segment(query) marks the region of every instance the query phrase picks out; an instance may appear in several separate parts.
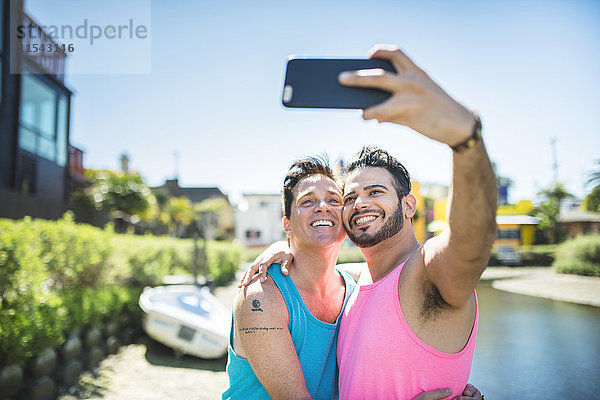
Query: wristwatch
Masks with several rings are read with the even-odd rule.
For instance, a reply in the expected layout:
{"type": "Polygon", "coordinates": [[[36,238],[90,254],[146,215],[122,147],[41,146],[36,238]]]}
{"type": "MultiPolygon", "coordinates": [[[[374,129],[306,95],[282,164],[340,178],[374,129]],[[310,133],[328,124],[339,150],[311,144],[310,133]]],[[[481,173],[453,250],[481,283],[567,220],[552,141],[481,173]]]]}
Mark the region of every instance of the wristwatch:
{"type": "Polygon", "coordinates": [[[464,141],[454,146],[450,146],[453,151],[459,153],[471,148],[478,142],[481,140],[482,136],[481,137],[482,124],[479,116],[477,112],[473,112],[475,120],[475,122],[472,135],[464,141]]]}

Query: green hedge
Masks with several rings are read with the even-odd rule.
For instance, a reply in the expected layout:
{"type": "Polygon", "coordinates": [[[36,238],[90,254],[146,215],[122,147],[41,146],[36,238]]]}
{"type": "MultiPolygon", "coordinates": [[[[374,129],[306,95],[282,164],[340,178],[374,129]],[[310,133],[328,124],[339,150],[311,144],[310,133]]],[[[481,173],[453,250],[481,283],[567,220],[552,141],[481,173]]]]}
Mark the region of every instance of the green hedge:
{"type": "MultiPolygon", "coordinates": [[[[351,245],[343,245],[340,249],[340,251],[337,262],[338,264],[349,263],[356,263],[365,262],[365,259],[361,251],[358,247],[351,245]]],[[[260,254],[266,250],[268,246],[263,247],[244,247],[242,251],[242,260],[249,263],[254,261],[260,254]]]]}
{"type": "Polygon", "coordinates": [[[600,234],[591,235],[579,236],[565,242],[558,247],[556,260],[553,265],[557,272],[590,276],[600,276],[600,234]]]}
{"type": "MultiPolygon", "coordinates": [[[[137,302],[143,286],[158,285],[166,274],[191,273],[193,241],[160,237],[123,235],[74,222],[71,214],[66,214],[62,220],[54,221],[25,219],[17,221],[0,219],[0,366],[14,362],[24,365],[27,359],[38,353],[45,347],[56,347],[64,341],[66,333],[77,327],[92,325],[101,327],[106,319],[114,317],[125,310],[134,315],[140,311],[137,302]]],[[[229,243],[209,242],[207,250],[210,276],[218,283],[225,283],[233,278],[240,261],[240,250],[229,243]]]]}
{"type": "Polygon", "coordinates": [[[522,261],[523,265],[534,265],[538,266],[541,265],[550,266],[554,262],[557,248],[558,248],[558,245],[535,245],[531,246],[521,246],[518,251],[522,254],[522,261]]]}
{"type": "Polygon", "coordinates": [[[249,263],[254,261],[263,251],[265,251],[268,246],[262,246],[258,247],[244,247],[242,251],[242,261],[247,262],[249,263]]]}
{"type": "Polygon", "coordinates": [[[355,246],[349,246],[343,245],[340,250],[337,263],[339,264],[348,263],[358,263],[365,262],[364,256],[359,248],[355,246]]]}
{"type": "MultiPolygon", "coordinates": [[[[558,245],[534,245],[530,246],[520,246],[516,251],[522,256],[520,266],[550,266],[554,262],[558,245]]],[[[488,262],[488,266],[495,266],[504,265],[497,259],[497,249],[493,248],[488,262]]]]}

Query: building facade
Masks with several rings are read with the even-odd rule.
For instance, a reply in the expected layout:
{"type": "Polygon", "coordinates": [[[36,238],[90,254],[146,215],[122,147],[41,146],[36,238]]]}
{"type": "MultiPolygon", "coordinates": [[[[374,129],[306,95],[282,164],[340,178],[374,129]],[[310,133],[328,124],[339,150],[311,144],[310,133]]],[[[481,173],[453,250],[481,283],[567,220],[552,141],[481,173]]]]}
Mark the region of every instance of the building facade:
{"type": "Polygon", "coordinates": [[[0,217],[20,218],[26,215],[44,218],[58,218],[67,210],[70,175],[69,156],[69,131],[71,91],[64,85],[64,71],[66,54],[59,52],[42,53],[23,52],[34,43],[55,48],[57,44],[39,28],[39,24],[23,12],[23,0],[0,0],[0,192],[0,217]],[[15,33],[18,26],[35,27],[34,31],[39,33],[35,39],[26,35],[19,39],[15,33]]]}
{"type": "Polygon", "coordinates": [[[522,200],[515,204],[507,204],[498,206],[496,221],[498,226],[497,237],[495,242],[495,246],[508,246],[515,247],[533,245],[535,241],[535,233],[539,219],[529,215],[534,209],[532,202],[529,200],[522,200]]]}
{"type": "MultiPolygon", "coordinates": [[[[189,200],[194,207],[205,200],[214,199],[220,199],[222,202],[222,207],[215,214],[215,219],[217,239],[224,240],[230,240],[234,234],[234,212],[227,195],[222,192],[218,187],[181,187],[177,178],[173,179],[167,179],[163,185],[151,188],[157,196],[160,191],[172,198],[183,197],[189,200]]],[[[191,233],[190,228],[181,234],[185,237],[190,237],[191,233]]],[[[127,169],[122,158],[123,170],[127,169]]]]}
{"type": "Polygon", "coordinates": [[[558,221],[562,230],[566,233],[566,237],[570,239],[580,235],[596,234],[600,233],[600,214],[582,210],[580,209],[574,209],[561,212],[558,221]]]}
{"type": "Polygon", "coordinates": [[[277,241],[286,239],[282,223],[283,216],[281,194],[244,194],[239,202],[234,214],[235,222],[235,235],[237,240],[242,244],[248,246],[265,246],[277,241]]]}
{"type": "Polygon", "coordinates": [[[162,186],[154,187],[151,190],[163,190],[167,192],[170,197],[186,197],[193,203],[199,203],[205,200],[213,198],[223,198],[229,205],[229,198],[217,187],[181,187],[177,178],[175,179],[167,179],[162,186]]]}

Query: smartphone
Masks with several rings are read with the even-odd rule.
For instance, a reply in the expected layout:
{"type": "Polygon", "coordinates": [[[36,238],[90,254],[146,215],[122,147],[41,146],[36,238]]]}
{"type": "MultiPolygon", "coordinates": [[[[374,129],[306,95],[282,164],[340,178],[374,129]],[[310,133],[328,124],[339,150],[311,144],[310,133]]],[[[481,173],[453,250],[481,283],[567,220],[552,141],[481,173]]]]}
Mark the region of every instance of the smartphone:
{"type": "Polygon", "coordinates": [[[380,68],[392,72],[396,72],[392,64],[386,60],[374,59],[331,59],[301,58],[290,56],[287,63],[282,102],[285,107],[298,108],[328,108],[351,109],[363,109],[382,102],[390,97],[391,93],[377,89],[346,87],[338,83],[338,75],[344,71],[349,71],[380,68]]]}

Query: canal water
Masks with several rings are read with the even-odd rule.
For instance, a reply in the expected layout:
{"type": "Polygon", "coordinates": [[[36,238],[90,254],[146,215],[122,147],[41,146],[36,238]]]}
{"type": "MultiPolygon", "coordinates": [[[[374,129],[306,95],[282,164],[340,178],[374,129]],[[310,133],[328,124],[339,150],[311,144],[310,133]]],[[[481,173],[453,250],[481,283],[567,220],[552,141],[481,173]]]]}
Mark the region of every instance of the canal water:
{"type": "Polygon", "coordinates": [[[480,316],[475,356],[470,381],[484,393],[487,399],[518,399],[537,400],[560,399],[600,399],[600,308],[513,294],[495,289],[488,285],[480,285],[477,289],[480,311],[480,316]]]}

